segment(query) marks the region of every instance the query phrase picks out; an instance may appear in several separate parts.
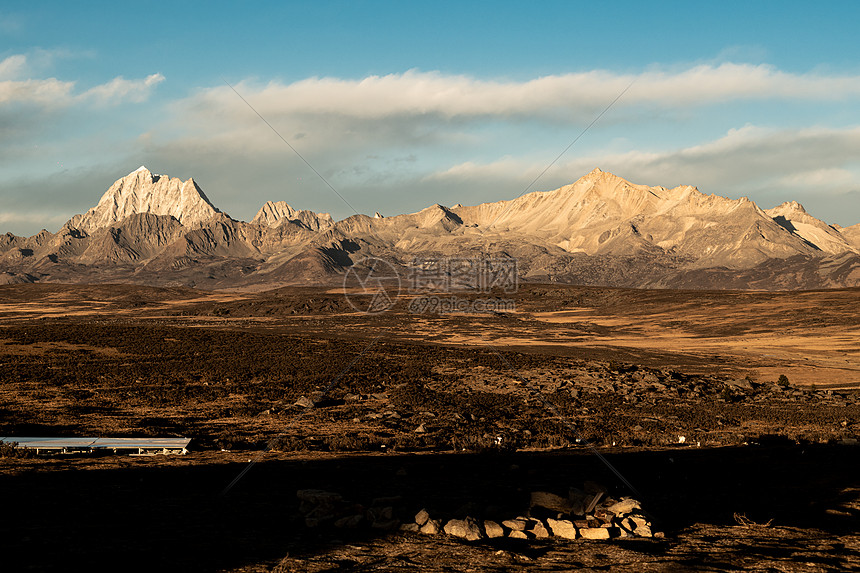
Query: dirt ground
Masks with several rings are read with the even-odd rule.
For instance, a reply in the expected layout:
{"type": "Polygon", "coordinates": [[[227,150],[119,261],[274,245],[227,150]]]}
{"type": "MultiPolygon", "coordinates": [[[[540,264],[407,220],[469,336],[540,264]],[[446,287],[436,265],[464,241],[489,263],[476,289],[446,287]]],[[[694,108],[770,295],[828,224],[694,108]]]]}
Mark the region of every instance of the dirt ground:
{"type": "Polygon", "coordinates": [[[0,532],[10,570],[86,569],[271,571],[532,570],[707,571],[836,571],[860,569],[858,447],[860,429],[860,289],[786,293],[652,291],[527,285],[513,295],[516,311],[491,314],[412,314],[405,295],[391,311],[375,315],[359,314],[338,291],[294,287],[254,294],[111,285],[28,285],[0,287],[0,436],[188,436],[193,453],[179,457],[72,456],[0,457],[0,480],[7,495],[0,532]],[[398,497],[398,517],[406,522],[423,506],[452,518],[464,513],[513,517],[526,511],[529,491],[566,492],[569,487],[596,479],[618,496],[632,494],[595,453],[604,457],[628,480],[666,538],[598,541],[462,542],[448,537],[377,531],[307,530],[297,510],[296,490],[314,487],[337,492],[363,505],[378,497],[398,497]],[[250,466],[249,470],[225,496],[223,488],[250,466]]]}

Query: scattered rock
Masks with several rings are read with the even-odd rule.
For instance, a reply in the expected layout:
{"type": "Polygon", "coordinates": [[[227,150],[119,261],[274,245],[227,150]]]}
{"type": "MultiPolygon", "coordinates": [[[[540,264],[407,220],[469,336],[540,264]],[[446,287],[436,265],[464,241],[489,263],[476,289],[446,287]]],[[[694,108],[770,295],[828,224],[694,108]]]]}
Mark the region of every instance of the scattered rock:
{"type": "Polygon", "coordinates": [[[545,526],[542,521],[538,521],[532,526],[531,533],[534,535],[535,539],[546,539],[550,536],[549,532],[545,526]]]}
{"type": "Polygon", "coordinates": [[[632,532],[636,529],[636,524],[629,518],[623,518],[620,523],[622,528],[628,532],[632,532]]]}
{"type": "Polygon", "coordinates": [[[642,537],[653,537],[651,525],[647,519],[639,515],[632,515],[622,520],[620,524],[623,529],[635,536],[642,537]]]}
{"type": "Polygon", "coordinates": [[[483,535],[480,528],[473,518],[467,518],[462,520],[458,519],[452,519],[445,525],[444,530],[446,534],[465,539],[469,541],[476,541],[482,539],[483,535]]]}
{"type": "Polygon", "coordinates": [[[636,528],[648,526],[649,524],[648,520],[642,516],[638,516],[634,515],[629,518],[635,525],[636,528]]]}
{"type": "Polygon", "coordinates": [[[753,390],[753,386],[750,380],[744,378],[742,379],[731,379],[724,381],[727,385],[731,386],[745,390],[753,390]]]}
{"type": "Polygon", "coordinates": [[[399,496],[377,497],[368,505],[348,502],[338,493],[315,489],[298,490],[299,510],[308,528],[327,526],[342,529],[372,528],[376,530],[435,535],[443,532],[451,536],[470,541],[508,537],[512,539],[545,540],[552,537],[569,540],[581,538],[598,540],[622,537],[663,537],[661,532],[653,532],[650,521],[643,513],[640,502],[630,497],[619,500],[606,496],[606,489],[592,482],[587,482],[583,491],[571,487],[568,499],[552,493],[539,491],[530,493],[530,508],[539,508],[544,513],[527,517],[519,516],[499,522],[504,513],[501,508],[484,511],[474,502],[467,503],[449,515],[457,518],[446,521],[432,519],[426,507],[415,514],[413,523],[402,524],[396,515],[404,507],[404,499],[399,496]],[[488,518],[480,522],[471,516],[478,514],[488,518]],[[548,512],[554,512],[554,516],[544,518],[548,512]],[[564,519],[573,512],[573,517],[564,519]]]}
{"type": "Polygon", "coordinates": [[[420,527],[419,532],[423,534],[431,535],[435,535],[439,533],[441,529],[442,525],[440,520],[433,519],[429,519],[425,524],[420,527]]]}
{"type": "Polygon", "coordinates": [[[609,528],[597,527],[599,528],[584,528],[579,530],[579,534],[586,539],[610,539],[610,533],[609,528]]]}
{"type": "Polygon", "coordinates": [[[429,511],[428,513],[426,509],[422,509],[417,513],[415,517],[415,521],[417,525],[422,526],[427,523],[430,518],[429,511]]]}
{"type": "Polygon", "coordinates": [[[503,527],[494,521],[488,520],[484,520],[484,528],[487,538],[495,538],[504,537],[504,531],[503,527]]]}
{"type": "MultiPolygon", "coordinates": [[[[594,511],[594,517],[600,522],[605,524],[612,523],[616,515],[615,513],[610,511],[606,509],[598,509],[594,511]]],[[[609,503],[609,505],[614,505],[614,501],[609,503]]]]}
{"type": "Polygon", "coordinates": [[[503,526],[513,531],[524,531],[527,525],[527,520],[523,519],[513,519],[511,520],[506,520],[502,522],[503,526]]]}
{"type": "Polygon", "coordinates": [[[576,539],[577,535],[577,531],[576,528],[572,522],[567,520],[559,520],[549,518],[551,519],[547,519],[547,523],[551,531],[553,536],[559,537],[565,539],[576,539]]]}
{"type": "Polygon", "coordinates": [[[607,510],[617,515],[626,515],[637,509],[641,509],[640,503],[636,500],[631,498],[627,498],[613,504],[608,507],[607,510]]]}

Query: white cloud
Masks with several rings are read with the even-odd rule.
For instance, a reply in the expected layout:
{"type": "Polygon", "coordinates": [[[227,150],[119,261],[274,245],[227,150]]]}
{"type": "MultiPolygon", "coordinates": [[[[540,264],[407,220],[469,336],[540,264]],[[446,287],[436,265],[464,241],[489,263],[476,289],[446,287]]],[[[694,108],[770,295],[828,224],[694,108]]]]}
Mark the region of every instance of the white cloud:
{"type": "Polygon", "coordinates": [[[161,73],[152,74],[141,80],[127,80],[120,76],[115,78],[109,82],[93,87],[77,97],[82,101],[91,100],[99,103],[110,104],[116,104],[122,102],[140,103],[148,98],[153,88],[166,79],[161,73]]]}
{"type": "Polygon", "coordinates": [[[74,83],[61,81],[54,78],[40,80],[18,80],[0,81],[0,105],[19,102],[53,108],[59,108],[69,106],[74,100],[73,93],[74,83]]]}
{"type": "MultiPolygon", "coordinates": [[[[508,156],[489,163],[479,163],[471,161],[464,162],[434,173],[429,174],[424,177],[425,181],[442,180],[480,180],[497,179],[518,180],[530,177],[535,178],[547,166],[522,158],[516,158],[508,156]]],[[[556,166],[552,173],[558,172],[560,168],[556,166]]]]}
{"type": "Polygon", "coordinates": [[[715,184],[726,184],[751,186],[750,182],[775,177],[783,179],[794,174],[825,169],[842,169],[860,161],[860,127],[840,129],[828,128],[811,128],[788,130],[778,130],[748,126],[731,132],[715,141],[675,151],[655,155],[632,152],[610,159],[614,163],[626,162],[633,168],[652,169],[654,176],[668,172],[673,173],[673,178],[682,177],[694,181],[694,177],[715,184]]]}
{"type": "Polygon", "coordinates": [[[51,109],[60,109],[73,105],[84,103],[92,103],[100,105],[111,105],[123,102],[139,103],[147,99],[155,87],[165,79],[163,75],[157,73],[150,75],[143,79],[127,80],[120,75],[105,83],[95,86],[80,93],[75,93],[76,82],[60,80],[52,77],[46,78],[34,78],[34,68],[45,68],[57,57],[70,57],[69,53],[61,50],[54,51],[36,50],[33,59],[23,54],[11,55],[0,62],[0,106],[14,103],[29,104],[51,109]]]}
{"type": "Polygon", "coordinates": [[[22,72],[26,69],[27,59],[25,55],[17,54],[8,57],[1,61],[0,62],[0,80],[11,79],[19,77],[22,72]]]}
{"type": "Polygon", "coordinates": [[[30,211],[28,212],[0,212],[0,224],[37,224],[45,226],[46,228],[56,224],[62,224],[69,218],[64,214],[58,214],[54,212],[48,212],[30,211]]]}
{"type": "MultiPolygon", "coordinates": [[[[540,138],[550,130],[569,130],[572,122],[584,127],[635,79],[635,83],[600,124],[621,120],[640,126],[654,125],[654,133],[666,135],[666,128],[655,123],[671,115],[679,126],[678,111],[700,118],[708,113],[694,108],[723,102],[776,99],[824,102],[860,95],[860,76],[785,73],[770,66],[726,63],[698,65],[674,71],[651,69],[635,75],[598,70],[584,73],[545,76],[525,81],[485,80],[467,76],[415,71],[356,79],[310,78],[291,83],[242,81],[234,86],[241,98],[227,85],[205,88],[172,104],[165,120],[143,136],[147,149],[170,148],[200,155],[240,157],[277,156],[292,153],[256,115],[255,111],[312,161],[338,169],[369,154],[390,155],[406,149],[424,151],[420,157],[436,156],[450,165],[453,157],[476,160],[475,150],[497,147],[504,137],[511,141],[504,152],[520,154],[520,162],[529,160],[521,155],[540,153],[548,143],[540,138]]],[[[735,145],[752,134],[744,128],[711,145],[735,145]]],[[[714,155],[719,149],[688,148],[686,163],[695,162],[697,154],[714,155]]],[[[626,157],[647,164],[647,151],[640,151],[640,157],[626,157]]],[[[518,164],[517,172],[538,173],[518,164]]]]}
{"type": "Polygon", "coordinates": [[[842,187],[849,186],[857,183],[855,174],[848,170],[843,168],[822,168],[792,173],[779,179],[779,183],[789,187],[814,187],[823,188],[842,187]]]}
{"type": "MultiPolygon", "coordinates": [[[[775,130],[749,126],[730,132],[717,140],[675,150],[651,151],[633,150],[621,153],[595,153],[563,159],[549,170],[531,190],[552,189],[571,182],[596,167],[615,173],[635,183],[672,187],[687,184],[698,186],[703,192],[737,197],[745,194],[767,205],[778,197],[780,202],[801,196],[813,206],[817,203],[831,204],[850,190],[860,188],[860,127],[841,129],[816,128],[793,130],[775,130]]],[[[524,187],[550,163],[518,157],[507,157],[487,163],[465,162],[443,169],[424,177],[424,181],[465,188],[470,186],[515,181],[524,187]]],[[[840,218],[860,219],[860,205],[844,204],[840,218]]],[[[829,209],[830,216],[835,216],[835,210],[829,209]]]]}
{"type": "MultiPolygon", "coordinates": [[[[338,115],[364,119],[404,116],[422,117],[430,115],[443,118],[504,117],[525,116],[577,120],[588,117],[614,99],[633,81],[633,86],[618,105],[644,104],[669,109],[679,106],[698,106],[730,101],[771,99],[832,101],[860,96],[860,76],[786,73],[766,65],[724,63],[719,65],[700,65],[677,72],[651,70],[636,74],[618,74],[603,70],[561,75],[551,75],[520,82],[476,79],[468,76],[414,71],[360,79],[310,78],[288,84],[272,82],[262,86],[245,80],[233,87],[265,117],[274,118],[284,115],[338,115]]],[[[237,116],[245,105],[226,85],[203,90],[184,103],[188,109],[203,113],[217,111],[237,116]]]]}

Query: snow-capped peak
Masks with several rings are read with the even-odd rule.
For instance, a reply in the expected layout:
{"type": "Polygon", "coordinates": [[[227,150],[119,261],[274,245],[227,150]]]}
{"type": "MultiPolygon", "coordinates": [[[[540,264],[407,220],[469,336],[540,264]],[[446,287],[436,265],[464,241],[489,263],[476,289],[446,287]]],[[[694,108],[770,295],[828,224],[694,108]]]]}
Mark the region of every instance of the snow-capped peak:
{"type": "Polygon", "coordinates": [[[172,216],[185,226],[196,227],[210,220],[219,212],[192,179],[183,182],[178,178],[171,178],[167,176],[153,176],[144,165],[115,182],[104,194],[98,204],[83,215],[76,215],[67,225],[90,232],[98,228],[108,227],[134,214],[147,213],[172,216]]]}

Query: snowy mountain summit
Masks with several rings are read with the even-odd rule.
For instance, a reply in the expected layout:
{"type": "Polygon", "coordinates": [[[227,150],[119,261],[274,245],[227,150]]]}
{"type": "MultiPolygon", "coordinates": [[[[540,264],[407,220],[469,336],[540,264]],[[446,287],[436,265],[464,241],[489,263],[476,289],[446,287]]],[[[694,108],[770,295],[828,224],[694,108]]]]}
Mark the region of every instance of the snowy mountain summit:
{"type": "Polygon", "coordinates": [[[169,215],[178,220],[183,226],[194,228],[206,223],[219,213],[193,179],[185,181],[151,173],[144,165],[114,183],[103,195],[97,205],[82,215],[76,215],[65,226],[92,233],[96,229],[109,227],[135,214],[169,215]]]}

